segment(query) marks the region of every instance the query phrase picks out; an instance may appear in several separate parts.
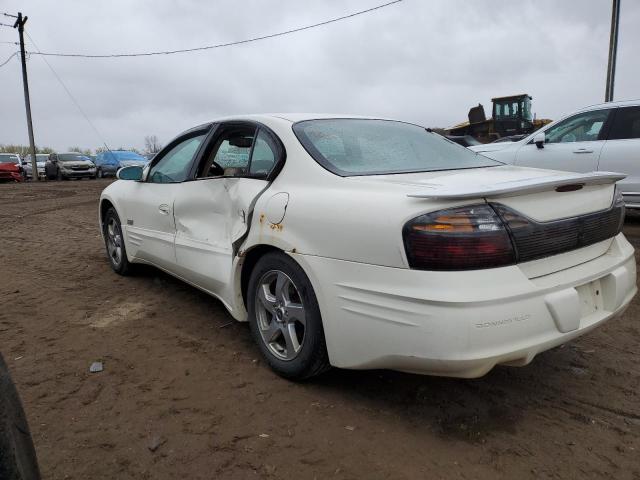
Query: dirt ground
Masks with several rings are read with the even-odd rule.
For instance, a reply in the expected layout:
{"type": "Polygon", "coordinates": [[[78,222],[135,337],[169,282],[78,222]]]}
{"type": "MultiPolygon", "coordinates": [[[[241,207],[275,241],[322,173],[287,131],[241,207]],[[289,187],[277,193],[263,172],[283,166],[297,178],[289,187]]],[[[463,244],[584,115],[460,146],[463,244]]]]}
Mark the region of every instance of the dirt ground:
{"type": "MultiPolygon", "coordinates": [[[[310,383],[296,384],[278,378],[260,361],[245,324],[234,323],[218,301],[152,268],[128,279],[114,275],[107,262],[96,221],[97,198],[109,181],[82,181],[0,186],[0,345],[25,404],[44,477],[49,479],[302,478],[376,479],[457,478],[601,478],[640,479],[640,297],[623,316],[575,342],[539,355],[530,366],[519,368],[499,367],[479,380],[454,380],[381,371],[333,371],[310,383]],[[104,361],[104,372],[89,373],[90,363],[104,361]]],[[[625,229],[631,241],[640,247],[640,217],[629,216],[625,229]]]]}

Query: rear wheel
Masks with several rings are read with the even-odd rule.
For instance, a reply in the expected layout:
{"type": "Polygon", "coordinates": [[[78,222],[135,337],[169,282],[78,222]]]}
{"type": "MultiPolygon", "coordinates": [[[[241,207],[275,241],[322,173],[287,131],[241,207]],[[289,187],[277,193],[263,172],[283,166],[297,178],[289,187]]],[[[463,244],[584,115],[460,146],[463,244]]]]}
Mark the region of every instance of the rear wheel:
{"type": "Polygon", "coordinates": [[[282,253],[269,253],[260,259],[252,272],[247,293],[250,325],[252,334],[266,361],[275,372],[283,377],[295,380],[301,380],[318,375],[330,368],[320,312],[316,297],[311,284],[301,267],[290,257],[282,253]]]}
{"type": "Polygon", "coordinates": [[[10,480],[40,480],[40,475],[35,451],[27,422],[18,394],[10,376],[4,360],[0,354],[0,478],[10,480]]]}
{"type": "Polygon", "coordinates": [[[125,276],[131,273],[132,267],[127,258],[120,220],[118,214],[112,206],[108,210],[103,220],[103,232],[107,253],[112,269],[117,273],[125,276]]]}

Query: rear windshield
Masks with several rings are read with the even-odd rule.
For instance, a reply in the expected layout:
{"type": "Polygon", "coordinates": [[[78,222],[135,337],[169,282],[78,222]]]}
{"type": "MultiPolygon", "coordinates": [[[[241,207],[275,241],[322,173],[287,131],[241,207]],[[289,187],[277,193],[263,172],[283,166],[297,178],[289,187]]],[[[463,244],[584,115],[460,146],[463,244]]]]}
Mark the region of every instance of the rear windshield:
{"type": "Polygon", "coordinates": [[[303,121],[294,124],[293,129],[300,142],[315,160],[330,171],[341,176],[405,173],[476,168],[496,166],[502,164],[458,145],[441,136],[416,125],[395,121],[368,119],[323,119],[303,121]]]}

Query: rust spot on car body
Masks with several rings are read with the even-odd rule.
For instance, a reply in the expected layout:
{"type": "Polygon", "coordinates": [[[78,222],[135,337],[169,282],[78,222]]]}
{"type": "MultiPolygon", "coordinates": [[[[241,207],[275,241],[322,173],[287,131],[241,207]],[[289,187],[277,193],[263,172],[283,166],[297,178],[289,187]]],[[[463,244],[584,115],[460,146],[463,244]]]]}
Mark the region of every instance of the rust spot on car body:
{"type": "Polygon", "coordinates": [[[282,231],[283,227],[284,226],[280,223],[278,224],[271,224],[270,227],[272,230],[277,231],[282,231]]]}

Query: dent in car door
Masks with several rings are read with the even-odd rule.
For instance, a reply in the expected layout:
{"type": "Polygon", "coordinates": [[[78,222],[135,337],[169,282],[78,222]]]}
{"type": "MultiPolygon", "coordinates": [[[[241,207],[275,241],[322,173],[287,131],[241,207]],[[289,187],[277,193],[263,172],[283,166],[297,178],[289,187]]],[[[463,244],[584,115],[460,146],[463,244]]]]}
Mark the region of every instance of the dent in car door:
{"type": "Polygon", "coordinates": [[[175,196],[187,178],[189,170],[207,131],[193,130],[169,144],[150,168],[146,181],[135,182],[135,186],[125,201],[128,205],[126,222],[129,242],[135,250],[134,256],[171,270],[175,265],[175,225],[173,208],[175,196]]]}
{"type": "Polygon", "coordinates": [[[174,206],[176,229],[175,248],[179,274],[193,283],[224,298],[230,281],[233,262],[233,243],[247,232],[250,211],[253,201],[269,183],[264,179],[219,177],[194,181],[185,183],[177,193],[174,206]]]}
{"type": "Polygon", "coordinates": [[[605,142],[604,135],[608,126],[607,121],[610,109],[584,112],[570,117],[545,130],[546,141],[543,148],[539,148],[533,143],[524,144],[517,153],[515,164],[521,166],[578,172],[597,171],[600,154],[605,142]]]}

